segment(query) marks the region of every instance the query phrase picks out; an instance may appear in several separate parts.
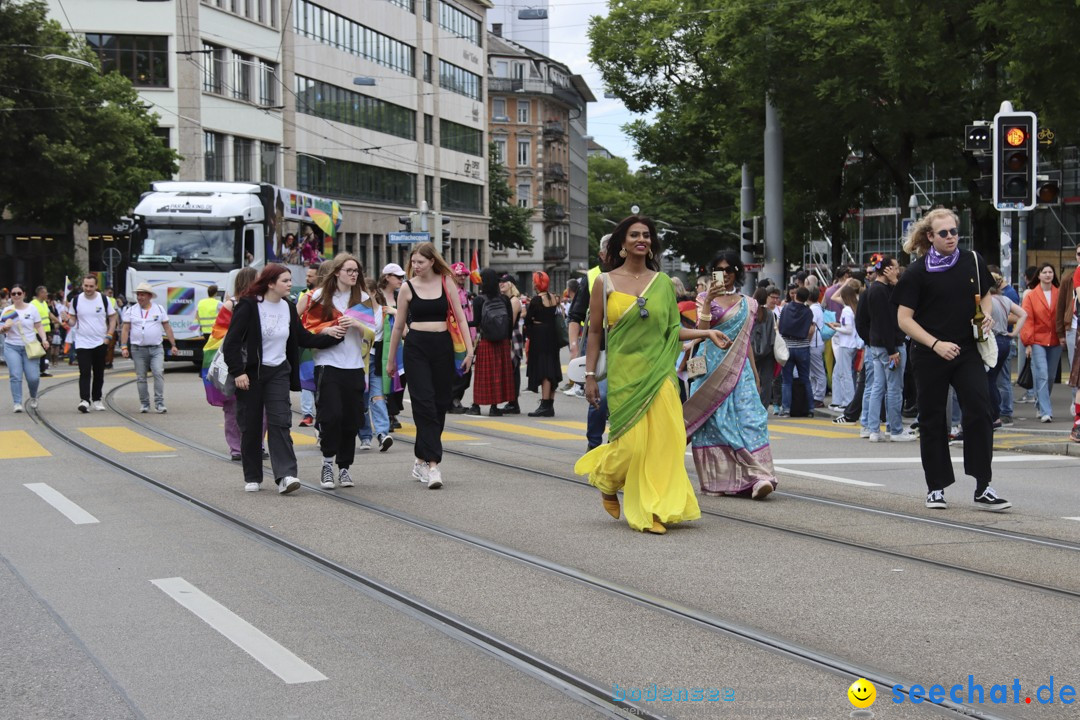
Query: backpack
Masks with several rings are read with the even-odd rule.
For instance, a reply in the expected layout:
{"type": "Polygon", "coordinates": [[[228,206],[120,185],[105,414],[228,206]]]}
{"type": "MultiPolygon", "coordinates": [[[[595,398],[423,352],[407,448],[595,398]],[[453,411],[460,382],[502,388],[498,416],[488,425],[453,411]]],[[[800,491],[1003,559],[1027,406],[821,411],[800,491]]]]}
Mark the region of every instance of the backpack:
{"type": "Polygon", "coordinates": [[[831,310],[823,310],[823,324],[820,330],[821,339],[825,342],[827,342],[835,335],[836,330],[827,323],[837,323],[837,317],[835,312],[831,310]]]}
{"type": "Polygon", "coordinates": [[[773,354],[775,331],[772,312],[766,310],[766,318],[764,322],[756,323],[753,327],[750,341],[754,356],[758,358],[765,357],[773,354]]]}
{"type": "Polygon", "coordinates": [[[483,338],[490,341],[501,341],[510,337],[510,318],[506,303],[501,296],[494,298],[486,298],[481,308],[480,333],[483,338]]]}

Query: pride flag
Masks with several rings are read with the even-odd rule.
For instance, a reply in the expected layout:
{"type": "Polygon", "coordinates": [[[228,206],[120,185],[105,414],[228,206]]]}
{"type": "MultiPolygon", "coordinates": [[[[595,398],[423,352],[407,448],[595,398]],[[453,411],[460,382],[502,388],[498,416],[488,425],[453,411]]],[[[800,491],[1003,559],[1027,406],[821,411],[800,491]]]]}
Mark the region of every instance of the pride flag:
{"type": "Polygon", "coordinates": [[[222,304],[209,337],[203,349],[201,370],[200,375],[203,379],[205,395],[208,403],[214,406],[221,407],[227,398],[207,379],[208,370],[221,348],[231,322],[232,310],[222,304]]]}
{"type": "Polygon", "coordinates": [[[472,255],[470,265],[470,279],[473,284],[480,285],[481,283],[480,269],[478,259],[478,251],[474,248],[472,255]]]}
{"type": "MultiPolygon", "coordinates": [[[[365,374],[368,369],[371,345],[373,345],[376,326],[374,310],[362,303],[350,307],[343,313],[335,308],[330,319],[324,319],[322,305],[313,300],[301,318],[303,326],[311,333],[318,334],[328,327],[334,326],[343,315],[356,319],[361,323],[362,344],[365,374]]],[[[315,391],[314,368],[314,355],[310,349],[303,349],[300,361],[300,372],[301,388],[315,391]]]]}
{"type": "MultiPolygon", "coordinates": [[[[464,369],[463,365],[467,352],[464,336],[460,327],[459,327],[452,303],[448,301],[447,321],[447,325],[453,344],[455,370],[459,377],[464,375],[464,369]]],[[[448,286],[448,282],[444,277],[444,290],[447,298],[451,297],[452,290],[448,286]]]]}

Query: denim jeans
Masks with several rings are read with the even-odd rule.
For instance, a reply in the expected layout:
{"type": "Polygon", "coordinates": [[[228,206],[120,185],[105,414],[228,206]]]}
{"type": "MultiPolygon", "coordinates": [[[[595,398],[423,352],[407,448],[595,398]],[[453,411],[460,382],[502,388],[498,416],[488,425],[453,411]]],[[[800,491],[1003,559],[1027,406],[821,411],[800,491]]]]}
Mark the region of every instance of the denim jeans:
{"type": "Polygon", "coordinates": [[[389,416],[382,389],[382,376],[369,373],[367,387],[364,398],[364,407],[366,411],[362,417],[362,423],[357,436],[362,440],[371,440],[373,436],[389,434],[390,427],[389,416]]]}
{"type": "Polygon", "coordinates": [[[137,388],[141,406],[149,407],[149,395],[147,377],[148,370],[152,373],[154,384],[154,401],[155,407],[164,406],[164,349],[162,345],[131,345],[130,353],[135,369],[137,388]]]}
{"type": "MultiPolygon", "coordinates": [[[[588,446],[592,448],[603,444],[608,418],[607,391],[606,378],[599,381],[600,402],[598,406],[589,405],[587,413],[587,427],[586,434],[588,446]]],[[[581,340],[580,351],[581,356],[586,355],[588,336],[581,340]]]]}
{"type": "Polygon", "coordinates": [[[1001,373],[1006,368],[1011,338],[1006,335],[997,335],[995,339],[998,350],[998,362],[996,366],[987,371],[989,392],[991,408],[991,416],[994,421],[998,420],[1003,413],[1001,409],[1003,404],[998,381],[1001,373]]]}
{"type": "Polygon", "coordinates": [[[301,414],[314,417],[315,413],[315,407],[314,392],[306,389],[301,389],[301,414]]]}
{"type": "MultiPolygon", "coordinates": [[[[873,387],[874,373],[874,364],[871,359],[870,354],[869,347],[865,347],[863,368],[864,372],[864,387],[862,401],[862,408],[860,416],[860,425],[862,429],[868,432],[872,431],[870,423],[870,398],[873,387]]],[[[876,426],[880,425],[880,418],[881,408],[880,404],[875,410],[877,414],[877,418],[878,422],[876,426]]]]}
{"type": "Polygon", "coordinates": [[[1014,400],[1011,374],[1013,365],[1012,359],[1016,357],[1016,345],[1014,339],[999,335],[1007,340],[1005,361],[996,380],[997,387],[1000,398],[1000,416],[1013,416],[1014,400]]]}
{"type": "Polygon", "coordinates": [[[9,382],[13,403],[22,405],[23,399],[22,383],[24,375],[28,385],[31,399],[37,398],[40,379],[39,360],[28,358],[24,346],[5,343],[4,348],[4,355],[9,371],[9,382]]]}
{"type": "Polygon", "coordinates": [[[836,405],[847,406],[854,398],[855,386],[854,379],[855,375],[854,366],[854,359],[858,349],[838,346],[833,347],[835,358],[833,373],[833,385],[832,402],[836,405]]]}
{"type": "MultiPolygon", "coordinates": [[[[890,368],[890,357],[886,347],[868,346],[869,353],[874,366],[874,381],[870,396],[870,409],[880,409],[883,398],[886,406],[886,427],[891,436],[903,433],[903,423],[901,414],[903,397],[903,379],[906,360],[906,350],[902,345],[897,348],[900,359],[897,365],[890,368]]],[[[876,432],[880,430],[879,416],[870,416],[869,430],[876,432]]]]}
{"type": "Polygon", "coordinates": [[[1059,345],[1051,346],[1031,345],[1032,373],[1036,398],[1036,409],[1039,416],[1052,416],[1053,413],[1050,398],[1053,381],[1052,373],[1058,373],[1062,347],[1059,345]]]}
{"type": "Polygon", "coordinates": [[[798,370],[799,380],[804,386],[810,412],[812,413],[814,409],[813,405],[814,399],[810,376],[811,350],[807,347],[789,348],[789,358],[788,363],[784,365],[782,373],[783,378],[781,398],[782,411],[790,411],[792,399],[792,387],[794,371],[798,370]]]}

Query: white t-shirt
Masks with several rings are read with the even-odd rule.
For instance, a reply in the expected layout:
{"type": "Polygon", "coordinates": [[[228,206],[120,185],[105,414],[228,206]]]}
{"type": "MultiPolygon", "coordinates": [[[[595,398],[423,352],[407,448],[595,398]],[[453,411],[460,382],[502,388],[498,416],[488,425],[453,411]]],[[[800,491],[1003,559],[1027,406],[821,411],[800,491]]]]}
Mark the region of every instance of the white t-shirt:
{"type": "Polygon", "coordinates": [[[280,365],[286,361],[286,346],[290,331],[290,315],[288,301],[282,300],[275,302],[263,299],[258,304],[262,335],[262,365],[274,367],[280,365]]]}
{"type": "Polygon", "coordinates": [[[153,303],[145,310],[136,303],[126,308],[123,314],[123,323],[130,323],[128,341],[130,345],[148,345],[152,346],[161,345],[164,337],[164,324],[168,322],[168,316],[162,306],[153,303]]]}
{"type": "Polygon", "coordinates": [[[15,321],[12,326],[4,336],[4,342],[9,345],[23,347],[27,341],[40,340],[34,326],[41,321],[40,313],[33,305],[27,304],[23,310],[17,310],[13,304],[4,308],[0,316],[0,325],[5,325],[10,319],[15,321]]]}
{"type": "MultiPolygon", "coordinates": [[[[365,356],[369,354],[374,337],[365,333],[360,327],[350,327],[342,342],[328,348],[316,350],[314,354],[314,364],[346,369],[365,369],[365,356]]],[[[350,293],[338,291],[333,298],[334,308],[343,313],[347,310],[350,293]]],[[[382,320],[382,308],[376,304],[374,311],[376,327],[381,328],[382,320]]],[[[310,298],[313,304],[319,300],[322,292],[317,290],[310,298]]],[[[365,302],[369,300],[368,293],[361,293],[361,300],[365,302]]]]}
{"type": "Polygon", "coordinates": [[[854,310],[845,304],[841,312],[839,320],[840,328],[838,328],[832,338],[833,347],[838,348],[857,349],[863,347],[863,342],[854,329],[855,317],[854,310]]]}
{"type": "Polygon", "coordinates": [[[108,326],[108,317],[116,315],[115,307],[109,302],[107,314],[100,292],[95,292],[94,296],[88,297],[83,292],[72,300],[71,316],[76,318],[76,322],[72,330],[73,340],[75,349],[92,349],[104,344],[106,340],[105,336],[108,326]]]}
{"type": "Polygon", "coordinates": [[[824,341],[822,338],[822,332],[824,325],[824,317],[822,308],[820,304],[815,302],[810,307],[812,314],[813,322],[816,328],[814,335],[810,342],[810,347],[813,348],[823,347],[824,341]]]}

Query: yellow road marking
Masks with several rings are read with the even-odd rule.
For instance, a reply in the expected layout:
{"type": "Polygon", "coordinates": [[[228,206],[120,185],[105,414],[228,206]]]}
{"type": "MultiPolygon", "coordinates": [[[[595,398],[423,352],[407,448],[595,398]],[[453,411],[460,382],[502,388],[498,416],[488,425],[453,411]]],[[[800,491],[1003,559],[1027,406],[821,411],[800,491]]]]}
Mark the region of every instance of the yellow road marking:
{"type": "MultiPolygon", "coordinates": [[[[447,441],[473,441],[479,439],[473,436],[444,430],[441,436],[442,440],[447,441]]],[[[413,438],[416,436],[416,425],[399,420],[403,426],[393,434],[413,438]]]]}
{"type": "Polygon", "coordinates": [[[0,459],[21,459],[39,457],[48,457],[52,454],[36,441],[28,432],[21,431],[0,431],[0,459]]]}
{"type": "Polygon", "coordinates": [[[524,435],[534,438],[581,441],[581,435],[546,430],[539,428],[517,425],[505,422],[485,420],[463,422],[469,425],[490,429],[512,434],[524,435]]]}
{"type": "Polygon", "coordinates": [[[318,442],[316,438],[306,434],[294,431],[290,431],[290,432],[294,445],[305,446],[312,446],[317,444],[318,442]]]}
{"type": "Polygon", "coordinates": [[[563,421],[541,420],[540,422],[544,424],[578,430],[587,430],[588,426],[586,422],[570,421],[563,421]]]}
{"type": "Polygon", "coordinates": [[[858,437],[858,431],[846,432],[842,432],[831,430],[795,426],[785,423],[775,423],[775,427],[781,428],[783,432],[797,435],[824,438],[834,438],[849,439],[858,437]]]}
{"type": "Polygon", "coordinates": [[[128,453],[169,451],[176,449],[162,444],[125,427],[115,426],[106,426],[102,427],[80,428],[80,431],[97,441],[119,452],[128,453]]]}

